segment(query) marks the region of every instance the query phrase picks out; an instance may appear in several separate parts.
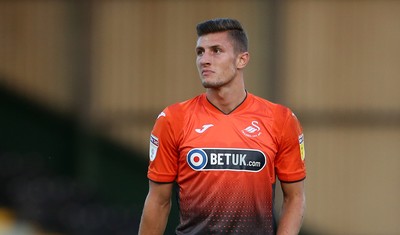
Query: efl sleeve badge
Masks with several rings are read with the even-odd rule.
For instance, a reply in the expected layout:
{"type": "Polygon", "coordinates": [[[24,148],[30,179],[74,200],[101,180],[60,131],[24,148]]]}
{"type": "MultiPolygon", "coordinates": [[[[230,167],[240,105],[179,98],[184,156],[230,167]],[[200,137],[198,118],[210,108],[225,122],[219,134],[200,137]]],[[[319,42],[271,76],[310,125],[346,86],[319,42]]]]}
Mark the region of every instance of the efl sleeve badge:
{"type": "Polygon", "coordinates": [[[158,138],[152,134],[151,134],[150,138],[150,142],[149,155],[150,161],[153,161],[156,157],[157,152],[159,144],[158,138]]]}
{"type": "Polygon", "coordinates": [[[304,162],[305,158],[305,153],[304,138],[304,134],[301,134],[299,137],[300,153],[301,158],[304,162]]]}

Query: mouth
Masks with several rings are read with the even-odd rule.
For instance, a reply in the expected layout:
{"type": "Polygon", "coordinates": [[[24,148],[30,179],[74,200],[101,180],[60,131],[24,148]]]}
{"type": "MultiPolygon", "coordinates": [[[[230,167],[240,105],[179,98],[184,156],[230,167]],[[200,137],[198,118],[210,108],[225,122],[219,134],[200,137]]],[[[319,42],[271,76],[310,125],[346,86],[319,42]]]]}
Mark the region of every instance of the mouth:
{"type": "Polygon", "coordinates": [[[207,76],[213,74],[214,72],[214,71],[206,69],[205,69],[201,71],[201,75],[203,76],[207,76]]]}

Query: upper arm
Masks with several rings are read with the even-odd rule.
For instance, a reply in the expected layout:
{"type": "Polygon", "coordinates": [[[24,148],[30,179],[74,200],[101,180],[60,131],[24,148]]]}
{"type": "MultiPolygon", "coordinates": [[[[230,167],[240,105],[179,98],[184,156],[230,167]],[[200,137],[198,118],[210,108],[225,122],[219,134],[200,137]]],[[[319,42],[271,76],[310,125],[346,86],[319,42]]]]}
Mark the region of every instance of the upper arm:
{"type": "Polygon", "coordinates": [[[173,183],[157,183],[150,180],[149,183],[149,191],[144,205],[143,212],[139,229],[139,234],[163,234],[167,223],[171,205],[171,194],[173,186],[173,183]]]}
{"type": "Polygon", "coordinates": [[[298,234],[300,230],[304,216],[305,208],[304,180],[296,182],[290,183],[281,182],[281,185],[284,197],[282,207],[282,212],[278,227],[277,234],[281,235],[298,234]]]}
{"type": "Polygon", "coordinates": [[[281,182],[281,186],[283,193],[284,199],[287,199],[298,198],[305,202],[305,189],[304,184],[305,186],[304,180],[300,180],[302,181],[288,183],[286,182],[281,182]]]}
{"type": "Polygon", "coordinates": [[[180,133],[182,120],[180,108],[176,104],[165,109],[156,121],[156,122],[151,133],[150,144],[150,161],[147,175],[150,180],[158,182],[172,182],[176,179],[178,170],[178,160],[179,156],[178,145],[178,141],[180,133]]]}
{"type": "Polygon", "coordinates": [[[169,203],[171,199],[171,196],[173,188],[173,183],[159,183],[149,180],[149,190],[148,197],[151,201],[160,205],[164,205],[169,203]]]}
{"type": "Polygon", "coordinates": [[[276,173],[280,181],[289,182],[295,182],[304,179],[306,176],[305,160],[304,149],[304,137],[302,129],[300,123],[296,117],[289,109],[285,109],[285,112],[281,121],[281,128],[279,132],[280,137],[278,143],[278,151],[276,156],[274,160],[276,173]]]}

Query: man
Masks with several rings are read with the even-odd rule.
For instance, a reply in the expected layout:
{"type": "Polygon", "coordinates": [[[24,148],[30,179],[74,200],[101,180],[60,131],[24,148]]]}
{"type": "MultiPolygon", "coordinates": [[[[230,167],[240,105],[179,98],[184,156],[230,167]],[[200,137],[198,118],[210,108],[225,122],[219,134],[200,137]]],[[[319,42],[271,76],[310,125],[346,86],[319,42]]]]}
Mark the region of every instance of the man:
{"type": "Polygon", "coordinates": [[[145,202],[139,231],[140,235],[163,234],[167,223],[171,205],[171,197],[174,181],[178,186],[178,194],[180,217],[180,222],[176,229],[176,234],[298,234],[302,223],[305,205],[304,182],[305,177],[304,150],[304,141],[301,127],[294,114],[287,108],[270,102],[249,93],[245,90],[243,72],[249,60],[249,54],[247,50],[247,37],[239,22],[232,19],[216,19],[200,23],[197,27],[198,38],[196,49],[197,58],[196,62],[202,84],[207,92],[189,100],[169,106],[159,115],[151,134],[150,143],[150,160],[148,172],[149,184],[149,192],[145,202]],[[276,229],[273,213],[274,188],[276,177],[280,179],[284,197],[281,216],[276,229]]]}

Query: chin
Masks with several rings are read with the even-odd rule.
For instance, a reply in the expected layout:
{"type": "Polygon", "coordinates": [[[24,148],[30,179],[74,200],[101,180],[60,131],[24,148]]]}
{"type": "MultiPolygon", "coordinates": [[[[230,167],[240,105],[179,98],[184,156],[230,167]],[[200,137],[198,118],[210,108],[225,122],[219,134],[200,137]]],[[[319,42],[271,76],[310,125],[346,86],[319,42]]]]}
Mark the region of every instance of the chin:
{"type": "Polygon", "coordinates": [[[203,81],[202,84],[204,88],[220,88],[223,84],[218,83],[206,82],[203,81]]]}
{"type": "Polygon", "coordinates": [[[233,80],[210,80],[202,79],[202,81],[201,81],[204,88],[212,88],[217,89],[222,87],[230,83],[233,80]]]}

